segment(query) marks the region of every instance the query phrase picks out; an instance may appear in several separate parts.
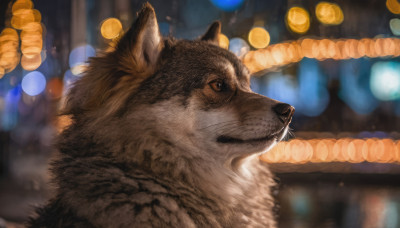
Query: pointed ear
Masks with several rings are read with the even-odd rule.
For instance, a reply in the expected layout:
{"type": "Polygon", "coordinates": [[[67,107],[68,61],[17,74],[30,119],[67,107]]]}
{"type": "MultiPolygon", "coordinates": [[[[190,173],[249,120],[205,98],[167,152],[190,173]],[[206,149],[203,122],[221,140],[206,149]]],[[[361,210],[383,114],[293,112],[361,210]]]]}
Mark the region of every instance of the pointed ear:
{"type": "Polygon", "coordinates": [[[116,53],[121,56],[120,63],[123,64],[124,68],[128,68],[133,71],[133,73],[150,74],[154,72],[157,62],[163,47],[162,37],[160,33],[155,13],[153,8],[149,3],[145,3],[140,11],[136,20],[132,26],[121,39],[118,44],[116,49],[116,53]]]}
{"type": "Polygon", "coordinates": [[[208,41],[218,46],[219,46],[219,35],[221,31],[221,23],[218,21],[214,21],[208,29],[206,33],[201,37],[201,40],[208,41]]]}

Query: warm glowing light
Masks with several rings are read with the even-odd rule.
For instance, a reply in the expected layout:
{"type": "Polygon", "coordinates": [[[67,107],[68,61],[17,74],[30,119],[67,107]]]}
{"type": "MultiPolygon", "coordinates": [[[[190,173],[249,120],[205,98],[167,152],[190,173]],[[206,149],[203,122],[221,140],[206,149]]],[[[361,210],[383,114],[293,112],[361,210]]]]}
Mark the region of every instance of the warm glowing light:
{"type": "Polygon", "coordinates": [[[31,9],[33,8],[33,4],[31,0],[18,0],[13,4],[12,9],[12,11],[13,13],[17,11],[17,10],[24,9],[31,9]]]}
{"type": "Polygon", "coordinates": [[[344,17],[343,13],[341,9],[337,4],[325,2],[321,2],[317,4],[316,9],[316,16],[319,21],[324,24],[331,25],[337,25],[342,23],[344,19],[344,17]]]}
{"type": "Polygon", "coordinates": [[[0,42],[7,41],[14,41],[18,42],[18,35],[17,31],[11,28],[7,28],[3,29],[3,30],[0,35],[0,42]]]}
{"type": "Polygon", "coordinates": [[[13,28],[21,30],[26,24],[33,22],[35,22],[35,15],[33,10],[29,9],[20,9],[15,12],[14,12],[12,17],[11,20],[11,24],[13,28]]]}
{"type": "Polygon", "coordinates": [[[367,161],[367,162],[386,163],[400,162],[400,141],[395,142],[393,139],[375,139],[377,138],[362,139],[340,138],[342,139],[314,139],[310,140],[294,139],[287,142],[280,142],[271,150],[260,157],[263,160],[270,163],[289,163],[300,164],[310,162],[314,163],[337,162],[344,162],[359,163],[367,161]]]}
{"type": "Polygon", "coordinates": [[[42,34],[43,34],[43,28],[41,23],[39,22],[31,22],[24,25],[22,29],[24,33],[36,32],[42,34]]]}
{"type": "Polygon", "coordinates": [[[292,31],[296,33],[303,34],[307,32],[310,26],[310,18],[308,13],[304,8],[298,7],[294,7],[290,8],[286,16],[286,22],[288,26],[292,31]]]}
{"type": "Polygon", "coordinates": [[[55,99],[57,99],[61,97],[63,90],[63,83],[61,79],[57,78],[53,78],[47,83],[46,92],[50,98],[55,99]]]}
{"type": "Polygon", "coordinates": [[[81,65],[77,65],[71,68],[71,70],[72,74],[76,76],[80,76],[82,73],[86,71],[87,67],[87,65],[85,64],[79,64],[81,65]]]}
{"type": "Polygon", "coordinates": [[[3,75],[13,70],[18,65],[20,56],[18,50],[19,41],[17,32],[13,29],[10,28],[6,28],[1,32],[0,37],[0,67],[2,72],[1,75],[3,75]]]}
{"type": "Polygon", "coordinates": [[[225,49],[229,49],[229,41],[228,37],[221,33],[220,33],[218,38],[219,42],[219,46],[225,49]]]}
{"type": "Polygon", "coordinates": [[[264,49],[248,52],[243,59],[245,64],[252,73],[300,61],[303,57],[312,58],[319,60],[332,59],[339,60],[352,58],[371,57],[369,58],[384,57],[396,57],[400,55],[400,39],[396,38],[389,38],[369,39],[365,38],[360,40],[352,39],[342,39],[338,40],[324,39],[320,40],[307,38],[296,42],[274,44],[268,46],[264,49]]]}
{"type": "Polygon", "coordinates": [[[268,46],[270,41],[270,36],[268,32],[263,28],[259,27],[254,27],[256,28],[251,29],[248,36],[249,43],[255,48],[259,49],[260,48],[264,48],[268,46]]]}
{"type": "Polygon", "coordinates": [[[38,71],[32,71],[24,76],[21,83],[22,90],[27,94],[31,96],[35,96],[41,93],[45,89],[46,83],[46,79],[42,73],[38,71]]]}
{"type": "Polygon", "coordinates": [[[394,14],[400,14],[400,2],[399,4],[398,0],[388,0],[386,1],[386,5],[388,9],[388,10],[394,14]]]}
{"type": "Polygon", "coordinates": [[[21,9],[31,9],[33,8],[33,4],[31,0],[17,0],[17,2],[16,0],[12,6],[12,12],[13,14],[17,11],[21,9]]]}
{"type": "Polygon", "coordinates": [[[21,64],[22,68],[28,71],[32,71],[35,70],[41,65],[42,61],[40,53],[29,57],[25,55],[22,56],[21,60],[21,64]]]}
{"type": "Polygon", "coordinates": [[[108,39],[112,39],[116,38],[121,34],[122,30],[122,25],[120,21],[116,18],[109,18],[105,20],[104,20],[101,25],[101,33],[104,38],[108,39]]]}

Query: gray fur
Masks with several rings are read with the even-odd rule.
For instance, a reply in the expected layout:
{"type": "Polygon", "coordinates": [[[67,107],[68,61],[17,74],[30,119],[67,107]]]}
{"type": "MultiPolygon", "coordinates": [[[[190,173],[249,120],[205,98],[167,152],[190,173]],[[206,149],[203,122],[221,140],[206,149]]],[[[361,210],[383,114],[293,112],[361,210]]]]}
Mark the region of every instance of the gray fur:
{"type": "Polygon", "coordinates": [[[64,113],[72,116],[73,123],[60,135],[58,144],[59,156],[52,164],[57,189],[56,196],[44,207],[38,210],[38,216],[30,221],[30,227],[276,227],[272,210],[274,204],[269,189],[275,184],[267,167],[258,160],[258,155],[266,151],[279,141],[286,133],[289,122],[281,123],[272,108],[278,102],[254,93],[250,90],[248,71],[232,53],[216,46],[213,41],[220,29],[218,24],[211,27],[202,40],[191,41],[168,39],[160,39],[154,12],[150,5],[146,3],[134,25],[121,40],[115,51],[90,60],[90,66],[83,78],[77,82],[69,94],[64,113]],[[220,92],[216,90],[215,81],[223,81],[220,92]]]}

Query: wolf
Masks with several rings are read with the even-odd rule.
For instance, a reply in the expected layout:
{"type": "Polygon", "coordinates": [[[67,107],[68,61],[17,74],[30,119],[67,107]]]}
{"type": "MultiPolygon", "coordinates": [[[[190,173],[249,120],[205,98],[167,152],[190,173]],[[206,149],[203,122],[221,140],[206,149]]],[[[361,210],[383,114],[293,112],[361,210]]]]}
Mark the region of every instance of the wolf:
{"type": "Polygon", "coordinates": [[[289,105],[251,92],[249,71],[234,54],[218,46],[218,38],[221,28],[220,22],[214,22],[205,34],[196,40],[180,40],[170,37],[164,38],[160,34],[154,10],[150,4],[145,3],[132,26],[119,41],[114,50],[91,59],[87,70],[70,91],[63,113],[71,116],[72,122],[60,135],[57,143],[59,155],[52,164],[52,171],[56,188],[54,196],[46,205],[38,209],[35,217],[30,220],[28,227],[214,227],[276,227],[273,210],[274,202],[270,191],[274,183],[272,174],[258,158],[260,154],[266,152],[286,135],[295,109],[289,105]]]}

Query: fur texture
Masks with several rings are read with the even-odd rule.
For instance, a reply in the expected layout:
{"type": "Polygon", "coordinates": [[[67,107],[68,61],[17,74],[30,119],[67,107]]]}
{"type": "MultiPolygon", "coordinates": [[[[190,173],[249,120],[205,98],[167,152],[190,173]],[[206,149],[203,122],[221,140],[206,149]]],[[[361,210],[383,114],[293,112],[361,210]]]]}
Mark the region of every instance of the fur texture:
{"type": "Polygon", "coordinates": [[[132,28],[122,38],[114,51],[90,60],[90,65],[86,73],[71,89],[64,113],[72,116],[73,123],[60,135],[58,144],[59,156],[53,163],[52,168],[57,188],[56,196],[38,211],[38,215],[30,221],[30,227],[276,227],[272,210],[274,204],[269,190],[274,183],[270,172],[258,159],[258,155],[268,150],[285,135],[294,109],[290,106],[254,93],[250,89],[248,71],[232,53],[217,46],[220,23],[215,22],[201,39],[192,41],[161,37],[153,9],[149,4],[145,4],[132,28]]]}

